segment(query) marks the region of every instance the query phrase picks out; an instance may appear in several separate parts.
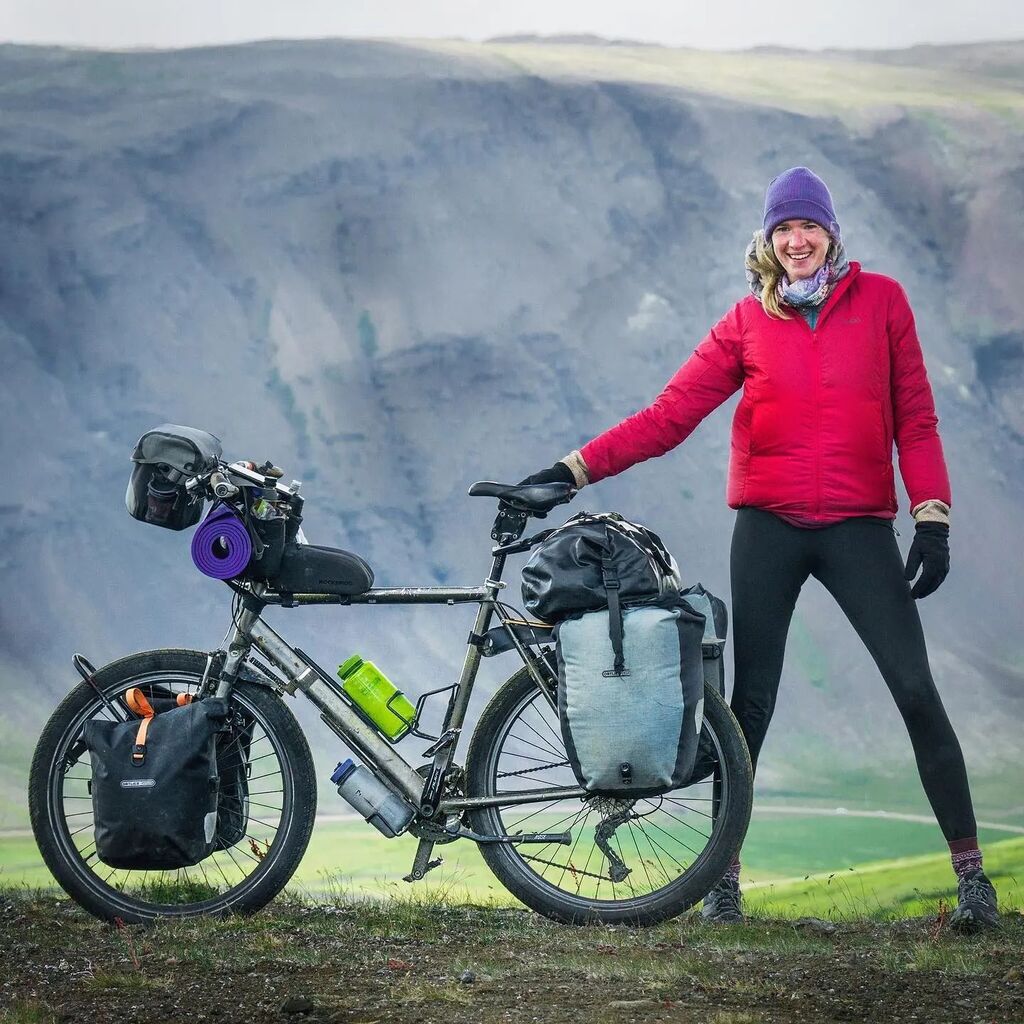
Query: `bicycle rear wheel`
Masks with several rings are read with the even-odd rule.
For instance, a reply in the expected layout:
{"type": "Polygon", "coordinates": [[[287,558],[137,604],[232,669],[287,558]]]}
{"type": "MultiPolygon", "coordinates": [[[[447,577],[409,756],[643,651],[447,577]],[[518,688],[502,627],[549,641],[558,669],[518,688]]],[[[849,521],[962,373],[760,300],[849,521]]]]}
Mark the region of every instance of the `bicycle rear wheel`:
{"type": "MultiPolygon", "coordinates": [[[[723,874],[741,846],[749,820],[753,789],[750,759],[738,725],[717,689],[706,686],[700,757],[701,767],[697,781],[658,797],[625,800],[589,797],[482,808],[470,813],[472,828],[482,834],[514,835],[518,831],[571,833],[571,846],[480,844],[480,852],[499,881],[528,907],[555,920],[576,925],[595,922],[649,925],[674,917],[702,899],[723,874]]],[[[568,764],[555,707],[524,668],[498,690],[482,714],[470,746],[467,771],[467,795],[488,797],[524,790],[578,785],[568,764]]]]}
{"type": "Polygon", "coordinates": [[[94,678],[110,706],[85,681],[72,690],[48,721],[37,745],[30,774],[29,803],[33,831],[42,856],[58,883],[83,907],[102,919],[141,922],[157,918],[255,912],[277,895],[291,877],[308,844],[316,809],[316,785],[309,747],[293,715],[273,690],[243,681],[234,687],[229,706],[229,726],[232,732],[217,760],[223,777],[241,767],[246,779],[244,803],[218,809],[238,827],[211,855],[195,866],[168,871],[114,869],[98,860],[94,839],[90,756],[81,739],[86,720],[130,716],[121,698],[130,687],[140,687],[149,700],[198,691],[207,657],[198,651],[158,650],[131,655],[99,670],[94,678]]]}

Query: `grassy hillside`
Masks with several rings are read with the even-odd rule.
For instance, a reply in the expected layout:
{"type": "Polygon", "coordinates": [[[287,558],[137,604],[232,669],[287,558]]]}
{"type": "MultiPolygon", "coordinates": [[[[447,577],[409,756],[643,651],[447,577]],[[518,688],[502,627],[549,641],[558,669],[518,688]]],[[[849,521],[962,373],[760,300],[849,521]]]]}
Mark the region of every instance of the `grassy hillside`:
{"type": "Polygon", "coordinates": [[[879,60],[838,60],[825,55],[788,51],[720,52],[644,46],[603,47],[542,43],[492,43],[483,48],[478,44],[453,42],[417,42],[412,45],[467,58],[495,57],[507,66],[541,76],[666,86],[809,114],[849,114],[868,108],[905,108],[943,110],[974,107],[1018,120],[1024,115],[1024,95],[1011,84],[961,67],[951,74],[948,69],[923,66],[901,66],[879,60]]]}

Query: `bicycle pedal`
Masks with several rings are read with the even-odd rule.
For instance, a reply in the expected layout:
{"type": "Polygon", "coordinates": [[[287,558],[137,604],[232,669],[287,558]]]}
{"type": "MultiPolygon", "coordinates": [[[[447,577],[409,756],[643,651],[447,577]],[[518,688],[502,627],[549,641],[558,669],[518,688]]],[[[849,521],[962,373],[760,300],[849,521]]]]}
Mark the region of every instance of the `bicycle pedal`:
{"type": "Polygon", "coordinates": [[[421,880],[430,871],[443,864],[443,858],[439,857],[431,861],[428,861],[422,869],[417,869],[415,865],[413,869],[410,873],[403,877],[403,880],[410,883],[421,880]]]}

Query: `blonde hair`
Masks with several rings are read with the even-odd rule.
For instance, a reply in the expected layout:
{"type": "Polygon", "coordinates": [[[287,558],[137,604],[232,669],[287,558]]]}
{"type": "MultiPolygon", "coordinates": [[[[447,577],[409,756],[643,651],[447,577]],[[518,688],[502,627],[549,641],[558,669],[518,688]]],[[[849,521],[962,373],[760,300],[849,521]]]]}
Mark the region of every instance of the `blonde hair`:
{"type": "Polygon", "coordinates": [[[752,251],[746,257],[746,268],[759,279],[761,287],[760,297],[763,309],[768,316],[779,319],[790,319],[789,315],[783,311],[777,290],[778,283],[785,276],[785,271],[775,254],[770,241],[765,238],[763,231],[758,230],[754,235],[752,251]]]}
{"type": "MultiPolygon", "coordinates": [[[[766,314],[773,318],[784,319],[792,318],[784,310],[778,294],[778,283],[785,275],[785,270],[776,256],[770,240],[765,238],[763,231],[759,230],[754,234],[752,246],[747,255],[745,263],[746,269],[759,280],[761,287],[761,302],[766,314]]],[[[831,235],[825,259],[835,261],[839,252],[839,245],[831,235]]]]}

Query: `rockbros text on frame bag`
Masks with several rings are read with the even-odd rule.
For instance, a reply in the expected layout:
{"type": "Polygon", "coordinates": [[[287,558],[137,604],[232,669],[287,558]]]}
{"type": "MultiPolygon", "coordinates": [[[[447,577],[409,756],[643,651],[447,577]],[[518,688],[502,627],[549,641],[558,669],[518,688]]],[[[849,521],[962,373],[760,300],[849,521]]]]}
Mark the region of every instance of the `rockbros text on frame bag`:
{"type": "Polygon", "coordinates": [[[613,654],[607,608],[563,620],[555,627],[559,718],[568,759],[579,784],[589,792],[620,797],[652,796],[686,784],[692,772],[703,718],[702,640],[705,619],[681,599],[666,598],[657,604],[626,607],[622,614],[621,646],[627,668],[621,672],[607,670],[613,654]]]}
{"type": "Polygon", "coordinates": [[[92,796],[97,857],[111,867],[138,870],[174,869],[198,864],[214,850],[217,836],[218,773],[216,739],[226,721],[225,701],[215,698],[200,700],[156,714],[148,700],[136,687],[126,693],[126,703],[143,718],[122,722],[93,719],[85,724],[82,737],[90,752],[92,768],[92,796]]]}

